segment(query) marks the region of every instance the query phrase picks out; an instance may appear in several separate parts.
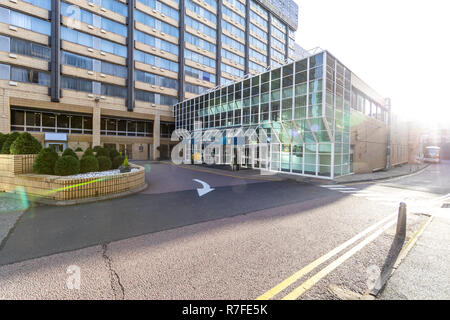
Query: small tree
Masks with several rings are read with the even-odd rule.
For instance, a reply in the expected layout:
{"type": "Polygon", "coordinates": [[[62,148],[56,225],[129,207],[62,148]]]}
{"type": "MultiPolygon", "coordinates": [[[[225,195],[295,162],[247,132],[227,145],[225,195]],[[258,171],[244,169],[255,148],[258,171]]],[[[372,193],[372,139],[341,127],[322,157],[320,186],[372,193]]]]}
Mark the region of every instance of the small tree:
{"type": "Polygon", "coordinates": [[[74,151],[70,148],[66,148],[62,154],[62,156],[72,156],[78,159],[78,157],[74,151]]]}
{"type": "Polygon", "coordinates": [[[87,148],[84,153],[82,157],[90,156],[94,156],[93,149],[91,148],[87,148]]]}
{"type": "Polygon", "coordinates": [[[9,136],[9,134],[6,134],[0,133],[0,151],[1,151],[3,144],[9,136]]]}
{"type": "Polygon", "coordinates": [[[119,168],[121,173],[130,172],[131,170],[131,168],[129,164],[128,159],[126,156],[125,158],[122,165],[119,168]]]}
{"type": "Polygon", "coordinates": [[[112,161],[118,156],[120,155],[118,151],[115,149],[110,148],[109,151],[109,155],[112,161]]]}
{"type": "Polygon", "coordinates": [[[113,159],[112,164],[112,169],[118,169],[122,164],[124,160],[124,159],[120,154],[118,155],[113,159]]]}
{"type": "Polygon", "coordinates": [[[2,146],[1,152],[0,153],[3,154],[10,154],[10,148],[11,146],[14,142],[20,135],[18,132],[14,132],[10,134],[9,134],[2,146]]]}
{"type": "Polygon", "coordinates": [[[84,156],[80,161],[80,173],[96,172],[99,171],[99,164],[97,158],[94,156],[84,156]]]}
{"type": "Polygon", "coordinates": [[[72,156],[61,156],[56,162],[54,171],[56,175],[62,176],[66,176],[78,174],[80,171],[80,161],[76,158],[72,156]]]}
{"type": "Polygon", "coordinates": [[[33,172],[39,174],[45,174],[52,175],[54,174],[54,170],[55,164],[59,157],[56,151],[52,148],[43,148],[39,153],[35,159],[33,165],[33,172]]]}
{"type": "Polygon", "coordinates": [[[99,171],[106,171],[111,169],[112,165],[112,163],[109,157],[105,156],[98,156],[97,158],[99,167],[99,171]]]}
{"type": "Polygon", "coordinates": [[[108,157],[108,158],[110,157],[110,153],[108,149],[106,148],[98,148],[96,152],[96,157],[105,156],[103,157],[108,157]]]}

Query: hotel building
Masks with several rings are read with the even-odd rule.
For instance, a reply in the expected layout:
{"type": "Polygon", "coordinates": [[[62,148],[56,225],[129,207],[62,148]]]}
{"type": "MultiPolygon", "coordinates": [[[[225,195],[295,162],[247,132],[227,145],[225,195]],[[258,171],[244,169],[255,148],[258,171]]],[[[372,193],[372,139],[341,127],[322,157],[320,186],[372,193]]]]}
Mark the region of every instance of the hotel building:
{"type": "Polygon", "coordinates": [[[99,145],[112,146],[125,153],[132,159],[149,159],[168,158],[173,144],[169,139],[174,127],[172,107],[176,103],[203,93],[207,90],[231,81],[239,81],[247,74],[259,74],[269,66],[278,66],[294,60],[295,52],[294,41],[298,18],[298,7],[293,1],[267,0],[0,0],[0,132],[23,131],[31,132],[46,146],[52,146],[58,149],[94,146],[99,145]]]}

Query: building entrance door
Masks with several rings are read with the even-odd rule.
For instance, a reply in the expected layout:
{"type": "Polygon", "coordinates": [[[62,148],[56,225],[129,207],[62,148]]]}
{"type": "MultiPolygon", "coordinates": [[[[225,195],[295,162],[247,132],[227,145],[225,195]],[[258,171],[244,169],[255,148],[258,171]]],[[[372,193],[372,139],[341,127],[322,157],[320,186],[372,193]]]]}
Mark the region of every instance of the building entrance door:
{"type": "Polygon", "coordinates": [[[119,144],[119,152],[121,152],[123,156],[127,156],[130,161],[132,158],[132,145],[130,144],[119,144]]]}

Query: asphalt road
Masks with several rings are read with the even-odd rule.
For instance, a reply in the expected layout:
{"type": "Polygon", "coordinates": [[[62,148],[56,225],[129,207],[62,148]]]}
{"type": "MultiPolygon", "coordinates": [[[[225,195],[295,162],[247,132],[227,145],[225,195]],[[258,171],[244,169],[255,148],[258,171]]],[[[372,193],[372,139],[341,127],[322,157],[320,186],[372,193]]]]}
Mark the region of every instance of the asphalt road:
{"type": "MultiPolygon", "coordinates": [[[[15,298],[150,299],[255,299],[315,260],[327,254],[367,228],[396,212],[400,201],[423,203],[417,212],[426,211],[429,204],[438,195],[434,189],[418,190],[420,179],[406,182],[402,179],[381,184],[363,184],[355,186],[341,186],[341,190],[319,184],[242,179],[162,165],[151,165],[149,176],[149,189],[137,195],[105,202],[62,208],[44,206],[31,209],[24,213],[0,247],[0,298],[15,298]],[[81,271],[81,290],[68,290],[66,269],[71,265],[79,266],[81,271]],[[201,179],[216,189],[200,198],[197,193],[198,184],[191,179],[201,179]]],[[[393,224],[365,245],[366,236],[362,237],[361,248],[352,254],[349,247],[318,266],[275,295],[275,300],[283,297],[332,261],[338,264],[298,299],[334,299],[359,296],[368,290],[368,281],[374,270],[382,268],[393,240],[395,229],[393,224]],[[350,256],[342,260],[343,252],[350,256]]],[[[408,237],[423,224],[423,215],[409,215],[408,220],[408,237]]],[[[435,165],[421,173],[423,180],[435,174],[435,165]]],[[[438,185],[440,195],[447,190],[444,183],[438,185]]],[[[450,171],[441,171],[449,177],[450,171]]]]}

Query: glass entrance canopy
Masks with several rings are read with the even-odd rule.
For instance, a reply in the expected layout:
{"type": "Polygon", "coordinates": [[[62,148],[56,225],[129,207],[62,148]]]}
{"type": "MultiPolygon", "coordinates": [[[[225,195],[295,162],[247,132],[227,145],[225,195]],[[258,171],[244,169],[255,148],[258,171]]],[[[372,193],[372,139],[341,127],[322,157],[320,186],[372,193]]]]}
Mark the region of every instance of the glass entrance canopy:
{"type": "MultiPolygon", "coordinates": [[[[263,130],[267,140],[256,142],[269,144],[267,161],[257,161],[250,166],[254,167],[276,172],[319,177],[330,179],[350,173],[350,118],[351,72],[327,51],[324,51],[309,57],[223,87],[218,87],[202,95],[179,103],[174,106],[175,129],[184,129],[190,132],[198,131],[217,130],[226,138],[231,129],[241,128],[244,133],[253,128],[258,133],[263,130]]],[[[246,148],[255,142],[246,137],[244,144],[246,148]]]]}

